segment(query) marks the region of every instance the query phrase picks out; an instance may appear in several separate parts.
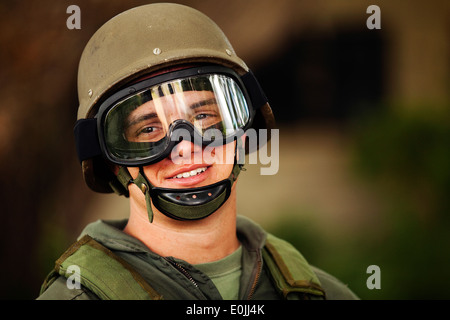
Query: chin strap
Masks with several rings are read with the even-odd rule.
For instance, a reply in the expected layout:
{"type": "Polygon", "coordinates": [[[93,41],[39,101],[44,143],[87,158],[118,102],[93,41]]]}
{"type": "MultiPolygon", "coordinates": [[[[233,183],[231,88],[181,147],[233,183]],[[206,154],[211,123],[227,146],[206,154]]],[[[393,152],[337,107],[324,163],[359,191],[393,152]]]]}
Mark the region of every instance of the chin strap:
{"type": "Polygon", "coordinates": [[[130,183],[135,184],[145,195],[147,211],[150,224],[153,220],[153,211],[151,206],[152,202],[155,207],[164,214],[169,217],[178,220],[196,220],[204,218],[210,215],[223,205],[228,198],[231,192],[231,187],[236,180],[241,170],[243,170],[243,164],[237,163],[237,151],[241,152],[240,156],[243,156],[242,148],[240,139],[237,139],[233,168],[228,178],[214,184],[202,187],[181,189],[163,188],[154,187],[149,181],[144,172],[143,167],[139,167],[139,174],[134,180],[126,167],[120,167],[117,177],[120,183],[127,189],[130,183]]]}

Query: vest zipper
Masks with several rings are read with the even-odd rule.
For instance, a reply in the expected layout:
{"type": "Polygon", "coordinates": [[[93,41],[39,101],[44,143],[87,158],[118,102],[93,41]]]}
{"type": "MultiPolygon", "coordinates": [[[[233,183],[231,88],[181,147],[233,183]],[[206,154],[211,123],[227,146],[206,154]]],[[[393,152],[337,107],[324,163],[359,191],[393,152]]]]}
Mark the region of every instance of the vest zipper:
{"type": "Polygon", "coordinates": [[[260,277],[262,266],[262,260],[261,257],[258,261],[257,268],[257,273],[256,273],[254,281],[250,290],[249,294],[247,298],[247,300],[251,300],[253,296],[255,290],[259,279],[260,277]]]}
{"type": "Polygon", "coordinates": [[[179,264],[176,262],[170,260],[164,257],[162,257],[180,272],[197,288],[198,288],[198,285],[191,275],[188,272],[188,271],[179,264]]]}

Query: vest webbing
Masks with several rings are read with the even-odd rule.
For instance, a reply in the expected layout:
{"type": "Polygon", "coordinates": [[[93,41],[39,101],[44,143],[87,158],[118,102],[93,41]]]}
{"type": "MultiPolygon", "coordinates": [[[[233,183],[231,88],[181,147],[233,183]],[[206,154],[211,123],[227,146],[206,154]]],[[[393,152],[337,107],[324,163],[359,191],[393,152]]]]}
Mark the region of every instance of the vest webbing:
{"type": "Polygon", "coordinates": [[[41,289],[41,294],[50,285],[58,275],[68,278],[73,274],[67,272],[70,266],[75,264],[79,269],[79,278],[80,284],[87,288],[103,300],[161,300],[162,296],[157,293],[129,264],[86,234],[80,240],[75,243],[56,261],[54,269],[47,278],[41,289]]]}
{"type": "MultiPolygon", "coordinates": [[[[54,270],[48,276],[41,289],[41,295],[59,275],[68,278],[72,275],[67,269],[72,265],[79,267],[80,272],[79,276],[80,284],[87,288],[103,300],[159,300],[163,299],[129,264],[86,234],[85,236],[75,243],[56,261],[54,270]]],[[[268,234],[265,246],[263,250],[263,258],[278,290],[286,300],[296,296],[292,293],[298,293],[315,298],[325,298],[325,294],[317,277],[304,258],[291,244],[272,235],[268,234]]]]}
{"type": "Polygon", "coordinates": [[[322,288],[319,280],[302,254],[289,243],[268,233],[265,246],[262,251],[264,261],[268,268],[276,286],[285,299],[299,299],[293,293],[305,294],[310,297],[325,299],[325,293],[322,288]]]}

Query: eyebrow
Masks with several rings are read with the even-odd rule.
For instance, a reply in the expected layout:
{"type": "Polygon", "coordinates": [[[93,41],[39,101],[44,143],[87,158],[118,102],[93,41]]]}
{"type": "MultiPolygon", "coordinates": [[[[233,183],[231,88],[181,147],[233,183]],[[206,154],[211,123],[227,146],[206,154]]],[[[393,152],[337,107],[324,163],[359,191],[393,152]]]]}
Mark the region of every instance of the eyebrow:
{"type": "MultiPolygon", "coordinates": [[[[155,118],[158,118],[158,115],[154,112],[140,116],[136,118],[131,121],[127,121],[125,124],[125,127],[128,128],[141,122],[144,121],[155,118]]],[[[214,98],[210,98],[212,99],[202,100],[200,101],[189,105],[189,108],[193,110],[200,107],[210,105],[217,103],[216,99],[214,98]]]]}
{"type": "Polygon", "coordinates": [[[127,120],[125,124],[125,128],[131,127],[132,126],[143,121],[150,120],[148,119],[156,118],[158,117],[156,113],[154,112],[152,113],[146,114],[138,117],[130,121],[127,120]]]}
{"type": "Polygon", "coordinates": [[[204,106],[211,105],[217,103],[216,99],[214,98],[210,98],[212,99],[202,100],[200,101],[192,104],[188,107],[191,109],[195,109],[204,106]]]}

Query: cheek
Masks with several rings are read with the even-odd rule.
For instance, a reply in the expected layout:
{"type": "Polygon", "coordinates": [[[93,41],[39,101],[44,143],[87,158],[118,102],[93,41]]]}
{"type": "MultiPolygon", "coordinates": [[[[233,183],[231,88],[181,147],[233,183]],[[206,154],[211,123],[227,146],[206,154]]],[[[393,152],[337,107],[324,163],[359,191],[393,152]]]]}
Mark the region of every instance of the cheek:
{"type": "MultiPolygon", "coordinates": [[[[144,167],[144,171],[145,175],[149,181],[153,184],[157,182],[157,173],[159,169],[158,163],[155,164],[151,165],[149,165],[144,167]]],[[[139,173],[139,168],[137,167],[129,167],[128,169],[133,179],[136,179],[139,173]]]]}
{"type": "Polygon", "coordinates": [[[229,143],[229,144],[218,147],[215,148],[213,152],[214,158],[214,165],[212,168],[214,172],[213,177],[214,182],[220,181],[224,179],[228,178],[232,170],[234,164],[235,152],[235,143],[229,143]]]}
{"type": "Polygon", "coordinates": [[[210,182],[214,183],[228,178],[232,170],[233,166],[232,164],[217,164],[213,166],[213,171],[212,180],[214,180],[210,182]]]}
{"type": "Polygon", "coordinates": [[[131,175],[133,179],[136,179],[138,175],[139,171],[139,168],[133,167],[128,167],[128,170],[131,175]]]}

